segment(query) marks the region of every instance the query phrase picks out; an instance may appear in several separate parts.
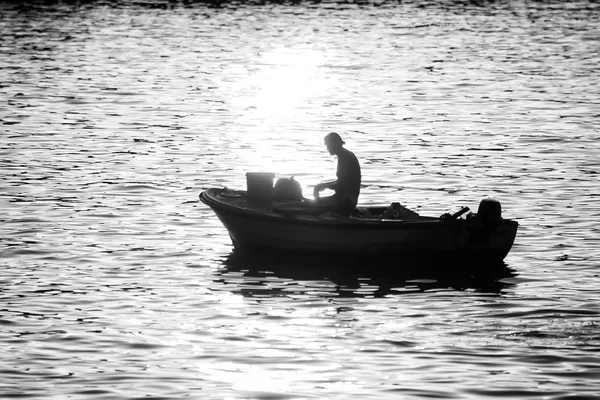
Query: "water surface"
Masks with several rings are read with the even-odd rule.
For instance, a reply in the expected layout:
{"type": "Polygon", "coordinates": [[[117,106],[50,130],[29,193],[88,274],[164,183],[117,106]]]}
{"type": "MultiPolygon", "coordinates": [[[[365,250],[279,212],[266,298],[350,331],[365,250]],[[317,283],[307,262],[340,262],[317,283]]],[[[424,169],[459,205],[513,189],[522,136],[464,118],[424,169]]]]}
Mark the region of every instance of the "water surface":
{"type": "Polygon", "coordinates": [[[179,4],[160,8],[129,4],[93,4],[25,7],[2,3],[0,10],[0,204],[0,251],[2,274],[0,278],[0,398],[205,399],[347,399],[496,398],[533,399],[600,398],[600,372],[598,182],[600,144],[597,72],[599,62],[598,5],[589,1],[569,2],[504,1],[486,4],[406,2],[377,5],[314,4],[211,7],[179,4]],[[387,204],[395,200],[426,215],[438,215],[464,205],[475,210],[480,199],[493,196],[502,202],[504,216],[520,221],[519,235],[502,271],[474,276],[453,271],[433,272],[422,265],[368,260],[343,272],[334,259],[312,261],[237,257],[224,228],[197,196],[201,190],[212,187],[244,188],[246,171],[274,171],[280,176],[296,176],[308,195],[315,184],[335,175],[335,160],[327,154],[321,139],[330,131],[338,131],[361,160],[363,172],[362,204],[387,204]]]}

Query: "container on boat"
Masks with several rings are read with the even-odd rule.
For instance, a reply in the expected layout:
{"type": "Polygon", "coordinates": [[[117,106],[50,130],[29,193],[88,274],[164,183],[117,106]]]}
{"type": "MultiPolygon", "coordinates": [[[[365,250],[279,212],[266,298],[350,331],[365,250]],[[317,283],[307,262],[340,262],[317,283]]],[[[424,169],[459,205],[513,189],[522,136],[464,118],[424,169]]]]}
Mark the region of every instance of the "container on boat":
{"type": "Polygon", "coordinates": [[[272,205],[273,197],[273,182],[275,175],[274,173],[264,172],[246,172],[247,184],[247,192],[248,202],[252,205],[264,207],[268,207],[272,205]]]}

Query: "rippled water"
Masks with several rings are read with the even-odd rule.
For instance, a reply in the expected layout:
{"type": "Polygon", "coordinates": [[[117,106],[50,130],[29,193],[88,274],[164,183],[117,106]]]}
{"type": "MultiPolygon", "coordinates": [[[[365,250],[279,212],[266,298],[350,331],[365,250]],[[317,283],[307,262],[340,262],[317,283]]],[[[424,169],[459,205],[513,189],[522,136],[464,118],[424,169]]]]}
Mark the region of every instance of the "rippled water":
{"type": "Polygon", "coordinates": [[[437,398],[592,399],[600,392],[600,243],[599,239],[600,103],[598,84],[600,7],[594,2],[503,1],[478,4],[409,2],[374,5],[317,4],[210,7],[167,3],[165,7],[116,3],[25,7],[11,2],[0,5],[0,205],[0,254],[2,259],[0,281],[0,398],[113,398],[400,399],[437,398]],[[316,183],[335,175],[335,161],[321,145],[324,133],[338,130],[363,163],[362,204],[398,201],[427,215],[438,215],[460,205],[475,208],[481,198],[492,196],[502,201],[504,216],[522,224],[505,271],[477,276],[426,271],[422,266],[367,261],[346,271],[333,260],[287,260],[235,256],[227,234],[210,209],[197,201],[198,192],[209,187],[244,188],[246,171],[271,171],[298,179],[308,194],[316,183]]]}

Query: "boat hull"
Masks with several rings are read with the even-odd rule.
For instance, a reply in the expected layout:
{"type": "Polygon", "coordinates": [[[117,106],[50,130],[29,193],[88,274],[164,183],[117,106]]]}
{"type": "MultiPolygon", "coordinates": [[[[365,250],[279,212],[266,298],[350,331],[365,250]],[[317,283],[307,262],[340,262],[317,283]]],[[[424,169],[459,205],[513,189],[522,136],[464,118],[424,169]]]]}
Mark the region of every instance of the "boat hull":
{"type": "Polygon", "coordinates": [[[508,253],[514,241],[518,225],[515,221],[503,220],[493,226],[488,226],[466,220],[442,220],[438,218],[425,218],[417,220],[384,220],[340,217],[308,216],[304,215],[288,216],[281,215],[269,208],[258,208],[249,206],[245,201],[243,192],[233,192],[238,196],[230,200],[221,189],[210,189],[200,194],[200,199],[212,208],[228,231],[234,245],[237,249],[246,250],[301,252],[318,252],[369,255],[370,254],[416,253],[459,254],[464,253],[485,255],[492,259],[501,261],[508,253]]]}

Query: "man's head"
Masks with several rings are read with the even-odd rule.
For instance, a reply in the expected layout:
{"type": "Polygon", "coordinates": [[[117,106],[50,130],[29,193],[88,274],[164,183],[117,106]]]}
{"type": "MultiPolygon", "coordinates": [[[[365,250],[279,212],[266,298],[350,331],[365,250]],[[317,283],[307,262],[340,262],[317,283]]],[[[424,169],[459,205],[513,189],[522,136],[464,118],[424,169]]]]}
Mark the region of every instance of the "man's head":
{"type": "Polygon", "coordinates": [[[332,132],[325,136],[324,141],[327,148],[331,155],[336,155],[343,147],[345,143],[337,133],[333,132],[332,132]]]}

